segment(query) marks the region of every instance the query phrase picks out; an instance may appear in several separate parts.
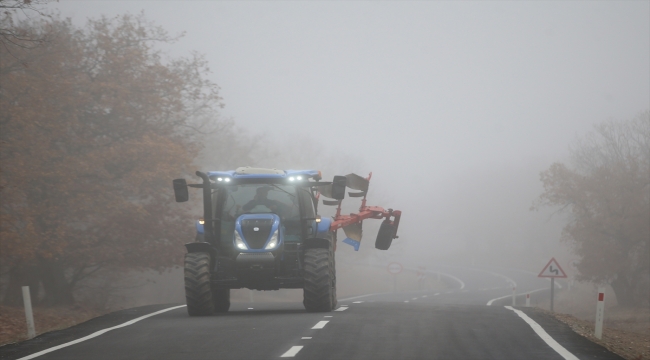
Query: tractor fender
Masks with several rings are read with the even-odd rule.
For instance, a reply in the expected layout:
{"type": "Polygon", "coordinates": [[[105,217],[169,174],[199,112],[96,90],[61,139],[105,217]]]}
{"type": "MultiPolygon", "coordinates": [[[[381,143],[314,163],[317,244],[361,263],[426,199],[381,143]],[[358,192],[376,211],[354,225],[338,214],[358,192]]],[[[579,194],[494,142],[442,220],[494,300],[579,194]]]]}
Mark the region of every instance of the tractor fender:
{"type": "Polygon", "coordinates": [[[330,249],[332,246],[331,242],[333,237],[332,233],[328,231],[328,232],[321,233],[319,232],[317,237],[311,238],[306,239],[304,245],[305,249],[315,248],[319,248],[330,249]]]}
{"type": "Polygon", "coordinates": [[[193,242],[189,243],[186,243],[185,246],[187,250],[188,253],[196,253],[201,252],[210,254],[211,257],[214,258],[216,254],[216,249],[210,244],[206,242],[193,242]]]}

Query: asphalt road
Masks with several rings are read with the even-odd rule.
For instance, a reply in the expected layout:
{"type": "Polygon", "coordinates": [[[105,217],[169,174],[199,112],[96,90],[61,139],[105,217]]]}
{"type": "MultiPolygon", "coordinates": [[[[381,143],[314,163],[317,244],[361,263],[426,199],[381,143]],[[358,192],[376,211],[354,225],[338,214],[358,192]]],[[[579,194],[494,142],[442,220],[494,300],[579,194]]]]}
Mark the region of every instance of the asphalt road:
{"type": "Polygon", "coordinates": [[[446,291],[428,292],[369,294],[339,300],[339,309],[329,313],[306,313],[301,303],[234,303],[229,313],[205,317],[189,317],[182,304],[148,306],[113,313],[65,330],[49,333],[21,343],[0,347],[0,358],[7,359],[161,359],[272,359],[283,357],[299,359],[609,359],[622,359],[616,355],[576,334],[565,325],[532,308],[512,307],[512,287],[521,295],[516,299],[523,304],[523,294],[537,289],[540,296],[550,285],[548,281],[537,279],[534,274],[508,269],[471,269],[456,267],[431,268],[431,276],[439,276],[450,286],[446,291]]]}

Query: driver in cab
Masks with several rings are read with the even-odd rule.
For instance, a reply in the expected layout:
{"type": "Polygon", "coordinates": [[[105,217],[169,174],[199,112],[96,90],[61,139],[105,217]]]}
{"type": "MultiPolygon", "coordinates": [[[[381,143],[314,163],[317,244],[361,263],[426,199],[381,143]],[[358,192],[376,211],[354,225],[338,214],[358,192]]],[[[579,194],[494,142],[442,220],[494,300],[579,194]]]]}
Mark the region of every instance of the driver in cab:
{"type": "Polygon", "coordinates": [[[256,194],[253,199],[247,203],[243,206],[243,210],[247,212],[252,210],[256,206],[261,205],[266,207],[273,212],[278,213],[284,210],[287,206],[281,202],[276,200],[268,199],[268,193],[272,188],[269,186],[263,186],[256,189],[256,194]]]}

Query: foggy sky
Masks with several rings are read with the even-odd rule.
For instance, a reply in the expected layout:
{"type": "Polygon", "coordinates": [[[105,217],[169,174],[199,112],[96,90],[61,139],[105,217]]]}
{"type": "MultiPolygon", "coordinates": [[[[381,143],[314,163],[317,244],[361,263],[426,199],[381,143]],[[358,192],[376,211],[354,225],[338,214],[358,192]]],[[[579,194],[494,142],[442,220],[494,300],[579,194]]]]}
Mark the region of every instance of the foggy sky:
{"type": "MultiPolygon", "coordinates": [[[[650,1],[546,2],[441,2],[387,2],[123,1],[62,1],[48,5],[81,26],[85,18],[144,11],[146,17],[175,35],[184,31],[187,35],[168,51],[174,56],[186,56],[193,50],[206,55],[226,106],[222,114],[235,120],[238,126],[285,141],[284,133],[306,134],[344,153],[351,153],[363,160],[362,176],[372,170],[374,183],[392,203],[379,205],[404,210],[402,238],[435,244],[427,248],[441,251],[446,243],[458,247],[506,237],[511,243],[529,236],[558,238],[543,232],[544,223],[527,210],[541,189],[537,175],[555,161],[565,161],[570,141],[608,118],[627,119],[650,106],[650,1]]],[[[320,167],[316,157],[312,168],[320,167]]]]}

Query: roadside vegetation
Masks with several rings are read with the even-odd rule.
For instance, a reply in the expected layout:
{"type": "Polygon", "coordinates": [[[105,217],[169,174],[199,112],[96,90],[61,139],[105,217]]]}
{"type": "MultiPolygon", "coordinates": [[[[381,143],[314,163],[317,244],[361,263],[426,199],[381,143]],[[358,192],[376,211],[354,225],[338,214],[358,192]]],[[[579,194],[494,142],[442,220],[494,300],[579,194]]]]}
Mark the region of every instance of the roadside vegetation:
{"type": "Polygon", "coordinates": [[[611,121],[597,125],[594,130],[572,144],[570,164],[556,163],[541,173],[541,180],[544,186],[544,191],[534,206],[552,206],[569,214],[569,220],[563,231],[563,239],[578,257],[577,269],[579,273],[578,280],[611,285],[620,307],[648,307],[650,298],[650,115],[647,110],[632,119],[624,121],[611,121]]]}

